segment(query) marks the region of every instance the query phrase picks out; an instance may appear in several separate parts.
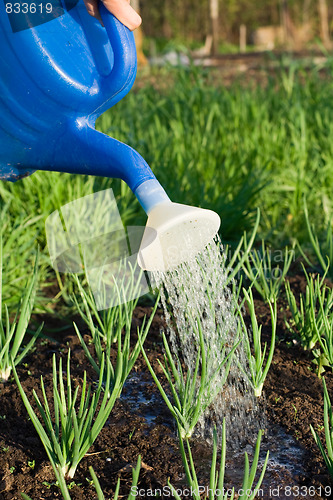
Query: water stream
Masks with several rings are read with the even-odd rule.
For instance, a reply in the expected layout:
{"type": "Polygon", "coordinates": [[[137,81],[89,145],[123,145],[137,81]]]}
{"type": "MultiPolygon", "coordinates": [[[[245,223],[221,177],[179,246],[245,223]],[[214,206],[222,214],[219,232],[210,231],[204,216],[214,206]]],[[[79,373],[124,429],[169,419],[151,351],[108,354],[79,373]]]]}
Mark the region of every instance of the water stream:
{"type": "MultiPolygon", "coordinates": [[[[218,431],[222,429],[223,418],[225,418],[228,431],[228,446],[237,449],[245,442],[255,441],[258,430],[265,425],[262,415],[265,413],[258,407],[258,401],[238,365],[246,366],[246,354],[241,341],[236,349],[228,376],[226,365],[220,367],[221,362],[238,342],[241,338],[241,331],[237,311],[236,283],[229,280],[225,254],[220,240],[216,237],[199,256],[168,272],[154,272],[154,279],[161,292],[161,298],[167,325],[167,336],[174,358],[180,357],[185,373],[193,374],[199,348],[199,327],[202,331],[207,365],[207,378],[210,382],[202,398],[203,405],[215,391],[217,394],[207,409],[202,414],[196,428],[196,434],[208,440],[212,435],[212,429],[215,424],[218,431]]],[[[200,396],[198,389],[194,396],[194,404],[200,396]]]]}
{"type": "MultiPolygon", "coordinates": [[[[261,490],[263,499],[278,496],[282,500],[288,497],[290,485],[299,485],[299,476],[304,474],[302,463],[304,451],[296,440],[290,436],[281,428],[266,420],[264,398],[255,398],[253,391],[238,365],[246,367],[248,363],[242,341],[236,348],[227,378],[225,366],[219,369],[220,362],[232,349],[241,337],[240,325],[237,311],[237,283],[229,280],[225,254],[220,240],[216,239],[195,259],[180,266],[174,271],[163,273],[154,273],[153,278],[160,290],[167,327],[167,338],[174,359],[179,358],[183,371],[192,376],[199,350],[198,324],[202,329],[207,366],[208,379],[212,381],[203,397],[203,403],[211,391],[216,391],[217,395],[201,416],[194,432],[192,444],[195,456],[201,456],[201,466],[209,471],[211,462],[211,446],[207,446],[207,441],[211,444],[214,424],[221,439],[222,420],[226,419],[227,437],[227,457],[225,483],[227,488],[241,485],[244,466],[244,451],[248,452],[251,460],[259,429],[265,429],[265,437],[262,442],[260,456],[261,467],[268,449],[270,456],[261,490]],[[198,445],[198,454],[194,451],[198,445]]],[[[161,400],[156,405],[158,396],[145,388],[146,382],[135,378],[129,380],[127,398],[131,398],[132,391],[137,403],[139,394],[139,409],[149,425],[153,425],[157,416],[156,407],[161,407],[161,400]]],[[[193,405],[200,396],[196,390],[193,400],[193,405]]]]}

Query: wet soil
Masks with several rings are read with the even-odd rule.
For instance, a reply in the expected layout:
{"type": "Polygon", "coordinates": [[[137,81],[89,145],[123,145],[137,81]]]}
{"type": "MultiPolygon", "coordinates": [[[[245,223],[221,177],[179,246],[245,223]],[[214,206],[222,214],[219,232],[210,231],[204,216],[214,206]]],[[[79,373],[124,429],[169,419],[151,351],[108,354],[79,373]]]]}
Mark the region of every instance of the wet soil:
{"type": "MultiPolygon", "coordinates": [[[[307,498],[330,498],[331,483],[323,460],[310,432],[310,423],[316,429],[324,441],[322,383],[316,374],[316,368],[309,353],[305,352],[286,329],[283,318],[288,314],[283,292],[279,303],[278,336],[273,362],[265,383],[262,409],[267,415],[266,433],[262,444],[261,461],[265,458],[266,449],[270,449],[270,458],[264,482],[258,498],[270,499],[307,498]]],[[[143,462],[138,484],[139,492],[138,498],[150,498],[155,490],[164,492],[163,498],[171,497],[166,487],[169,479],[174,486],[182,490],[186,483],[173,421],[152,380],[143,360],[140,356],[105,426],[86,456],[80,463],[73,481],[68,481],[72,500],[87,500],[96,498],[96,493],[90,482],[89,465],[94,468],[106,498],[113,498],[117,479],[121,479],[121,498],[127,498],[130,488],[133,468],[140,453],[143,462]]],[[[45,451],[27,414],[14,380],[0,384],[0,500],[21,499],[20,492],[25,492],[34,499],[53,499],[62,498],[45,451]]],[[[82,382],[83,373],[86,369],[89,381],[93,382],[97,379],[87,361],[72,326],[54,318],[47,318],[44,332],[55,340],[39,339],[36,350],[16,369],[23,387],[32,403],[32,389],[38,390],[42,374],[50,401],[52,397],[51,386],[52,358],[54,353],[66,360],[69,347],[71,351],[72,385],[82,382]]],[[[157,373],[162,377],[157,360],[163,357],[160,330],[164,327],[163,312],[158,310],[145,345],[149,358],[157,373]]],[[[199,484],[208,486],[211,448],[205,441],[193,440],[192,451],[198,470],[199,484]]],[[[244,450],[227,453],[225,487],[241,488],[244,450]]],[[[257,316],[263,325],[263,340],[269,342],[270,328],[270,315],[268,307],[256,296],[257,316]]],[[[134,313],[133,332],[152,308],[139,306],[134,313]]],[[[305,289],[305,280],[301,274],[290,278],[292,288],[298,292],[305,289]]],[[[326,372],[325,377],[329,392],[333,395],[333,378],[331,372],[326,372]]],[[[80,324],[81,332],[85,332],[85,326],[80,324]]],[[[252,446],[246,445],[245,450],[249,451],[252,446]]]]}

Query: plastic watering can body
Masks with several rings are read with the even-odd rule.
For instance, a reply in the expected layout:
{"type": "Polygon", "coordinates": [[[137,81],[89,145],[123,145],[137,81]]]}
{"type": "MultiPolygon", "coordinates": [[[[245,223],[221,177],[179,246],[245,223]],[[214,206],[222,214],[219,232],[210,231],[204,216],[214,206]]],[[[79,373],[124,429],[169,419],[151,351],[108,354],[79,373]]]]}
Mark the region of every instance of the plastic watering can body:
{"type": "Polygon", "coordinates": [[[143,158],[133,148],[95,130],[95,122],[98,116],[118,102],[130,90],[136,75],[136,51],[133,34],[100,4],[100,11],[105,28],[88,14],[82,0],[27,1],[0,0],[0,179],[14,181],[39,169],[120,178],[128,184],[148,215],[147,228],[143,237],[137,262],[141,267],[152,271],[170,269],[194,256],[211,240],[218,230],[220,223],[219,215],[208,210],[172,203],[143,158]]]}
{"type": "Polygon", "coordinates": [[[0,3],[0,116],[0,178],[12,181],[40,169],[121,178],[134,190],[144,181],[155,178],[147,164],[139,154],[128,146],[95,130],[95,122],[98,116],[115,104],[130,90],[136,75],[136,52],[133,34],[101,5],[101,13],[105,28],[88,14],[82,0],[73,5],[62,5],[59,0],[48,3],[16,3],[6,0],[0,3]]]}

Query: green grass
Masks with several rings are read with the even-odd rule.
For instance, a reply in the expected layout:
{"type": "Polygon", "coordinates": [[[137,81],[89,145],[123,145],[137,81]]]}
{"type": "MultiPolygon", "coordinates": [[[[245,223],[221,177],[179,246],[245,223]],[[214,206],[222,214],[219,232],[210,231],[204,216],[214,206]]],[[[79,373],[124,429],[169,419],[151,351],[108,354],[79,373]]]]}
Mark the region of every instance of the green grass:
{"type": "MultiPolygon", "coordinates": [[[[5,272],[2,275],[2,279],[1,294],[3,303],[5,303],[11,313],[15,311],[21,298],[22,292],[36,260],[37,250],[36,240],[38,236],[39,217],[32,214],[27,217],[12,212],[12,205],[10,203],[0,206],[0,217],[1,225],[0,229],[1,237],[1,251],[2,265],[5,272]]],[[[43,257],[39,259],[39,280],[43,282],[47,277],[47,273],[45,265],[45,260],[43,257]]],[[[40,306],[39,296],[36,300],[40,306]]]]}

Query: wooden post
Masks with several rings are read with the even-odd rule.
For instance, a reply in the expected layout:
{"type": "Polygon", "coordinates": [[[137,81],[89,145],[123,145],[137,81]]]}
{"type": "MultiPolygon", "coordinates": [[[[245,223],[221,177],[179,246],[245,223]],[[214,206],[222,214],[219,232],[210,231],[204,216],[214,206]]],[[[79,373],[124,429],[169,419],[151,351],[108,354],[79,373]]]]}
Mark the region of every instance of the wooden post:
{"type": "Polygon", "coordinates": [[[290,26],[289,17],[288,0],[280,0],[281,12],[281,26],[282,24],[283,33],[284,43],[289,44],[290,40],[290,26]]]}
{"type": "Polygon", "coordinates": [[[239,47],[241,53],[247,52],[246,51],[246,25],[242,24],[240,26],[240,30],[239,47]]]}
{"type": "Polygon", "coordinates": [[[328,11],[326,0],[318,0],[318,7],[320,22],[320,36],[324,46],[327,48],[331,48],[331,43],[329,33],[328,11]]]}
{"type": "Polygon", "coordinates": [[[212,55],[217,55],[218,51],[219,33],[219,19],[218,4],[218,0],[210,0],[210,15],[211,19],[212,35],[212,55]]]}
{"type": "MultiPolygon", "coordinates": [[[[141,26],[135,30],[134,31],[135,42],[136,44],[137,56],[138,66],[144,66],[148,64],[147,58],[145,56],[142,49],[143,39],[143,34],[141,26]]],[[[131,0],[131,5],[140,15],[140,0],[131,0]]]]}

